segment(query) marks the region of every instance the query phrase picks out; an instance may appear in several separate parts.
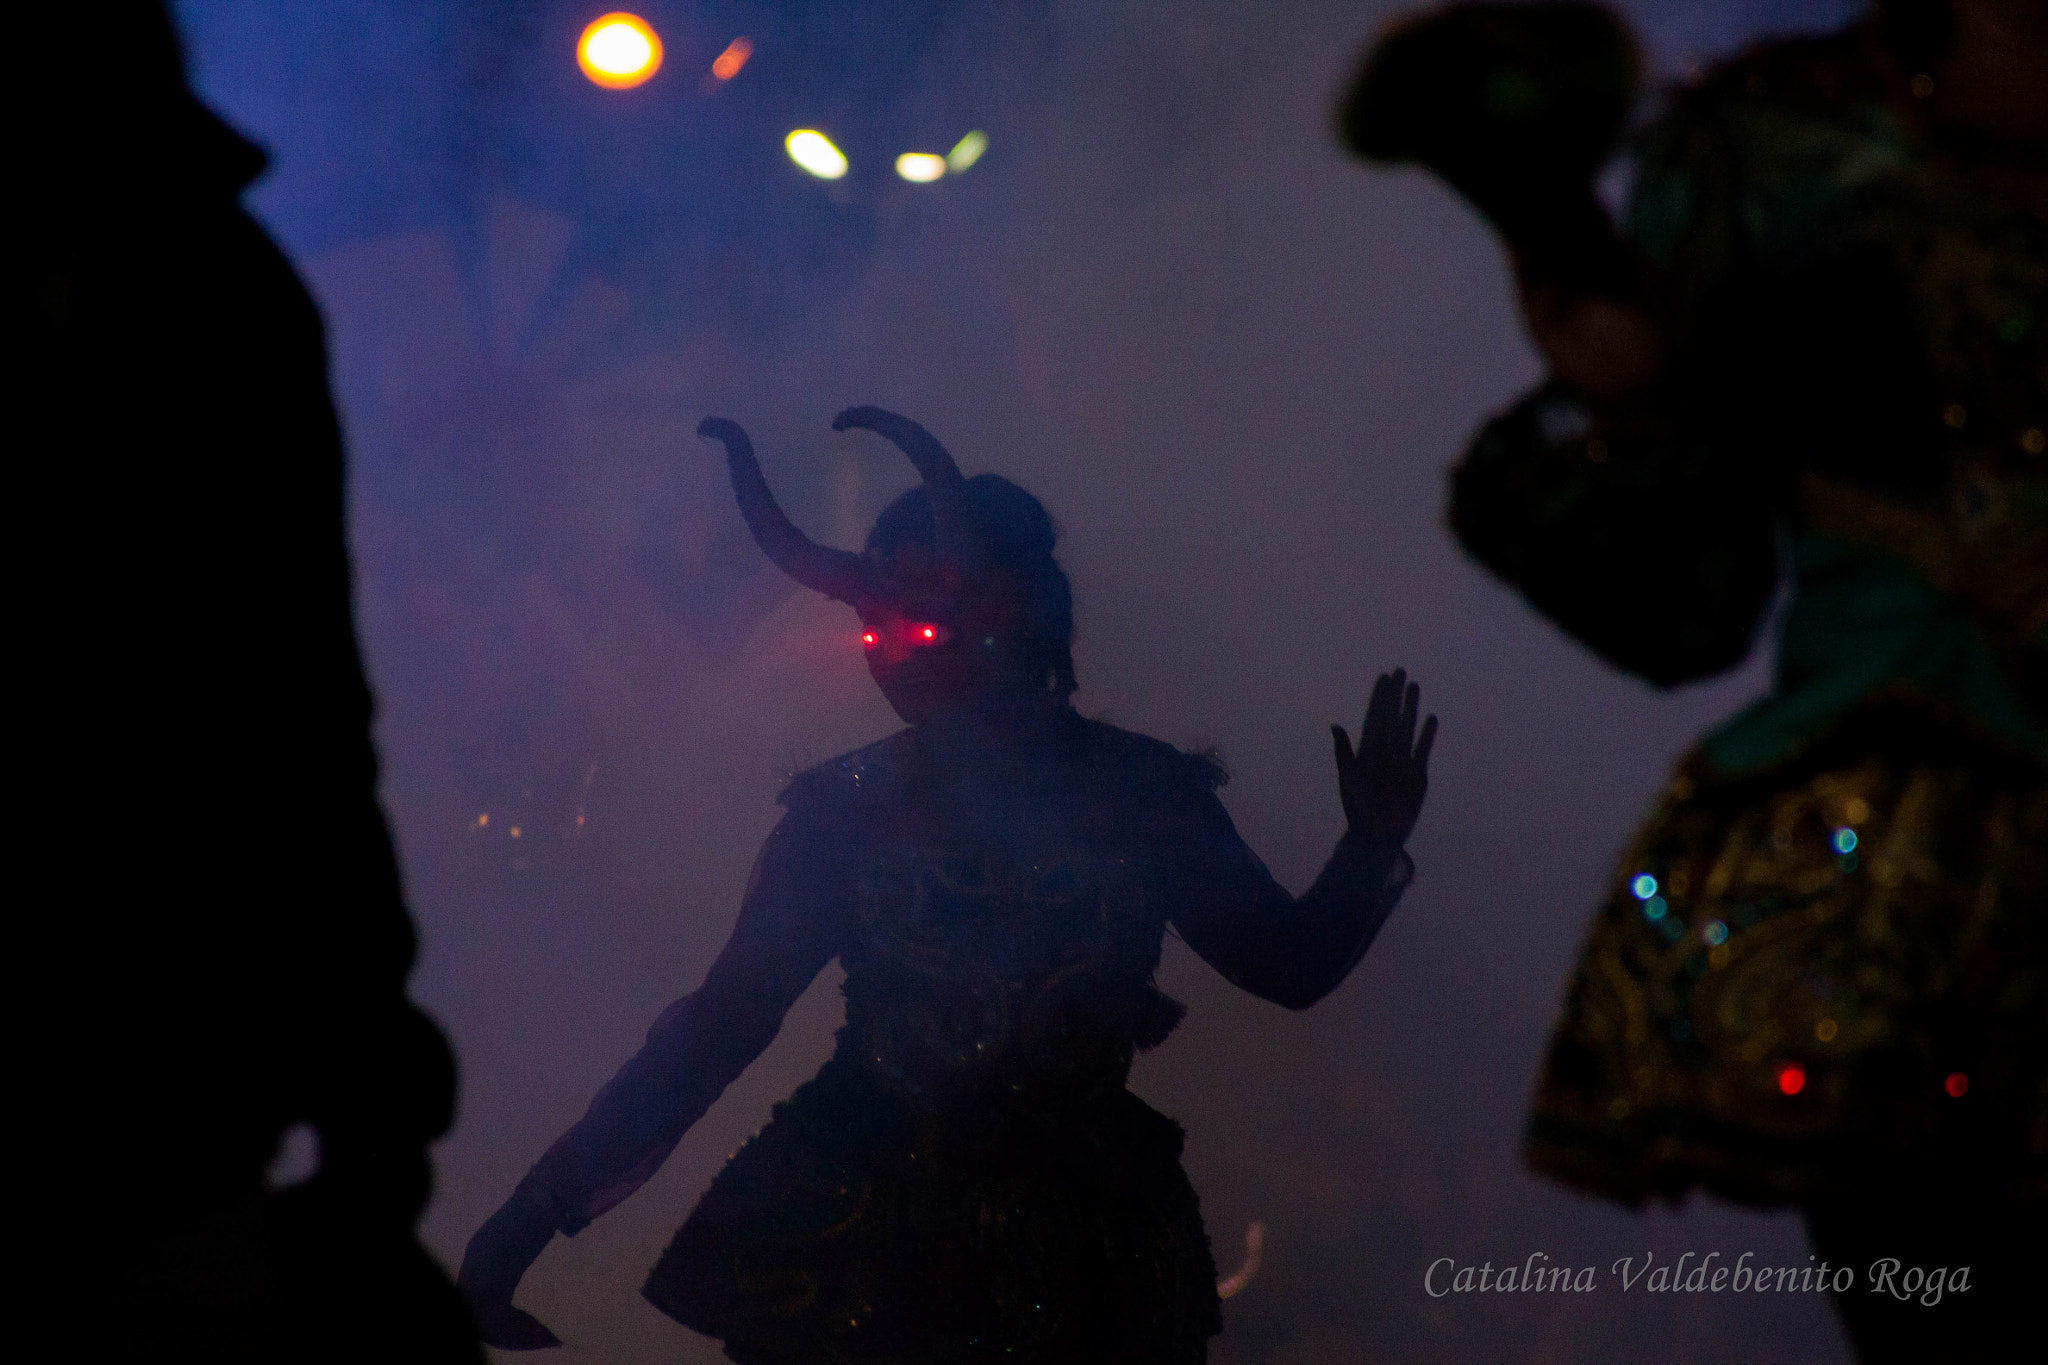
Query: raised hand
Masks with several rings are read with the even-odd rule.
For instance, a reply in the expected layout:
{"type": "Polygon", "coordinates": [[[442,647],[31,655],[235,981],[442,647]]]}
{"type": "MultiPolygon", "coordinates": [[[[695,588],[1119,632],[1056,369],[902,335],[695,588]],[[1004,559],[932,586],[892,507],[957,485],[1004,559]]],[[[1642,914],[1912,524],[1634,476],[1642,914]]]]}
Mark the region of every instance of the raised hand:
{"type": "Polygon", "coordinates": [[[1418,737],[1419,685],[1407,681],[1403,668],[1377,679],[1355,750],[1343,727],[1331,726],[1341,798],[1352,836],[1374,854],[1390,857],[1403,848],[1419,817],[1427,787],[1427,761],[1438,726],[1434,714],[1422,722],[1418,737]]]}

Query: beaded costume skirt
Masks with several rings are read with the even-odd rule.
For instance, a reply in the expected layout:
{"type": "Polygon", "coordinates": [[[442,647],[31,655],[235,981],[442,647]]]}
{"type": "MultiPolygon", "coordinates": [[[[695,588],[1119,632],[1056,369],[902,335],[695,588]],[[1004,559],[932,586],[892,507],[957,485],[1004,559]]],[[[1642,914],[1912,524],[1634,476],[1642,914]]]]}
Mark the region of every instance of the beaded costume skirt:
{"type": "Polygon", "coordinates": [[[1871,706],[1801,758],[1759,777],[1716,777],[1696,755],[1685,763],[1623,861],[1585,947],[1536,1095],[1525,1148],[1530,1165],[1570,1184],[1633,1203],[1698,1187],[1753,1205],[1792,1202],[1873,1176],[1965,1182],[2022,1195],[2048,1193],[2048,785],[2038,764],[1938,722],[1918,706],[1871,706]]]}
{"type": "Polygon", "coordinates": [[[727,1356],[746,1365],[813,1365],[817,1362],[1120,1362],[1199,1365],[1220,1322],[1213,1263],[1193,1190],[1179,1166],[1182,1130],[1121,1087],[1047,1103],[992,1096],[931,1110],[884,1090],[842,1054],[791,1097],[725,1167],[651,1273],[643,1293],[661,1312],[724,1342],[727,1356]]]}

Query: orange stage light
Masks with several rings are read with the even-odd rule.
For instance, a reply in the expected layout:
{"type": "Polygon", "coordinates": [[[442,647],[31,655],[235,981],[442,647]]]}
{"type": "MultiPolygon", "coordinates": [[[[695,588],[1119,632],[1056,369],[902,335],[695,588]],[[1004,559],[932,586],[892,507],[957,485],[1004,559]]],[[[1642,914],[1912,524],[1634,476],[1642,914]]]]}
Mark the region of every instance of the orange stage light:
{"type": "Polygon", "coordinates": [[[586,77],[599,86],[615,89],[631,88],[645,82],[659,70],[663,51],[660,38],[644,20],[630,13],[614,12],[596,18],[584,29],[577,46],[578,63],[586,77]]]}

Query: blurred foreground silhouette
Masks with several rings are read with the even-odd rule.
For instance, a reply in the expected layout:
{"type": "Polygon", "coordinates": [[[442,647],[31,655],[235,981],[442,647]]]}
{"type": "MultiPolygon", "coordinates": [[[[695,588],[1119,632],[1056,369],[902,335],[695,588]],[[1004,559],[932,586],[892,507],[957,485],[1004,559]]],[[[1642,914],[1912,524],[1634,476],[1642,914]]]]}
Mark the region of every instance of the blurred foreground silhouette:
{"type": "Polygon", "coordinates": [[[2048,248],[2048,9],[2033,0],[1890,0],[1843,32],[1757,47],[1676,90],[1632,143],[1634,183],[1618,229],[1595,194],[1595,177],[1619,150],[1636,95],[1633,42],[1607,10],[1583,3],[1457,4],[1400,25],[1370,55],[1339,116],[1345,140],[1362,156],[1427,165],[1483,212],[1510,248],[1528,327],[1550,368],[1550,380],[1485,427],[1452,477],[1451,524],[1470,553],[1612,664],[1667,687],[1725,671],[1749,654],[1782,577],[1791,580],[1772,693],[1710,734],[1681,766],[1615,873],[1554,1037],[1526,1140],[1532,1167],[1629,1204],[1703,1188],[1744,1203],[1800,1207],[1817,1254],[1858,1277],[1835,1302],[1864,1360],[1987,1354],[2021,1330],[2043,1267],[2035,1231],[2048,1188],[2048,248]],[[1932,1303],[1875,1288],[1885,1258],[1915,1279],[1970,1265],[1973,1289],[1932,1303]]]}
{"type": "Polygon", "coordinates": [[[56,1231],[58,1250],[38,1255],[33,1312],[83,1341],[229,1360],[480,1360],[466,1310],[412,1231],[430,1188],[426,1144],[451,1122],[453,1059],[438,1030],[403,995],[415,943],[375,785],[368,692],[353,636],[341,442],[328,394],[321,320],[292,268],[237,202],[265,159],[186,92],[175,36],[161,4],[130,0],[91,20],[41,19],[25,39],[37,76],[25,407],[42,415],[42,439],[18,449],[20,516],[39,551],[24,562],[25,772],[55,871],[16,960],[48,978],[46,1003],[27,1028],[38,1082],[18,1118],[33,1135],[29,1227],[56,1231]],[[265,1174],[292,1129],[297,1168],[265,1174]]]}

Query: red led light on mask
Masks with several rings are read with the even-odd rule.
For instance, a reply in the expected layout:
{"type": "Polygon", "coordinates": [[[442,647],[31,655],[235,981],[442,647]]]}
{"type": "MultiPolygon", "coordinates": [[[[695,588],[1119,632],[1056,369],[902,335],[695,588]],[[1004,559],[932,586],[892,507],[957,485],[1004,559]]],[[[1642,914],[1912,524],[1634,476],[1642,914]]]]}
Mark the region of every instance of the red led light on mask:
{"type": "MultiPolygon", "coordinates": [[[[893,632],[900,632],[899,637],[904,646],[912,648],[932,647],[946,644],[952,639],[952,632],[946,626],[928,622],[906,622],[887,628],[893,632]]],[[[879,630],[867,629],[862,632],[860,638],[865,650],[872,652],[880,647],[881,637],[879,630]]]]}

